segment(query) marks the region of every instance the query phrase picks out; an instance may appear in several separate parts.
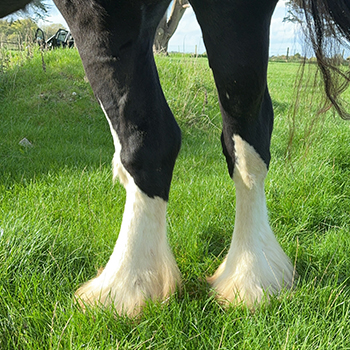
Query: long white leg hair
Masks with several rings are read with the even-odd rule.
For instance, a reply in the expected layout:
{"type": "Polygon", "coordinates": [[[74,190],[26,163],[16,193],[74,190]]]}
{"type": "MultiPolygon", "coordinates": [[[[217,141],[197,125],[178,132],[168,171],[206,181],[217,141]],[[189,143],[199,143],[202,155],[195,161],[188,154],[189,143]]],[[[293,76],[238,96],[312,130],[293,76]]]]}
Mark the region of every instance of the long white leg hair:
{"type": "Polygon", "coordinates": [[[252,307],[263,299],[264,295],[268,296],[277,293],[284,288],[290,288],[293,280],[293,267],[290,260],[279,245],[269,225],[264,189],[264,181],[267,174],[267,167],[256,151],[238,135],[233,135],[235,145],[236,161],[233,178],[236,186],[236,213],[234,230],[230,248],[226,257],[213,276],[208,279],[220,298],[231,303],[245,302],[247,306],[252,307]]]}

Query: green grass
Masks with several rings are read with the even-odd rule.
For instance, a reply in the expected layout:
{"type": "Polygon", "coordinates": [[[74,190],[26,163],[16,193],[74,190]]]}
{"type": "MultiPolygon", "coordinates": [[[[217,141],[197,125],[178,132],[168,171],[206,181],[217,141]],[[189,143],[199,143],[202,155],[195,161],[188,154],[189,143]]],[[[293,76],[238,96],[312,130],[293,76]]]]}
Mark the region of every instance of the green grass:
{"type": "Polygon", "coordinates": [[[59,50],[43,53],[47,72],[43,72],[41,55],[35,51],[34,57],[4,56],[0,78],[0,236],[0,349],[274,349],[350,349],[350,208],[350,124],[330,115],[319,120],[310,131],[309,125],[316,111],[309,106],[310,98],[302,99],[296,115],[292,147],[288,148],[290,127],[293,123],[289,116],[294,96],[293,86],[298,64],[270,63],[269,84],[276,115],[270,171],[265,185],[271,224],[282,247],[296,264],[299,275],[296,289],[277,298],[253,313],[243,307],[223,310],[211,295],[204,278],[215,270],[227,251],[233,228],[235,200],[234,186],[228,175],[219,139],[221,121],[214,84],[205,58],[158,57],[157,62],[165,94],[183,132],[183,144],[175,169],[167,218],[170,243],[183,276],[183,292],[177,294],[165,305],[149,303],[140,317],[133,320],[113,315],[111,311],[91,310],[84,315],[73,303],[73,295],[78,286],[95,275],[97,269],[106,263],[112,251],[121,223],[125,194],[121,184],[112,185],[110,165],[114,149],[107,123],[86,81],[76,50],[59,50]],[[29,149],[18,144],[25,137],[34,145],[29,149]]]}

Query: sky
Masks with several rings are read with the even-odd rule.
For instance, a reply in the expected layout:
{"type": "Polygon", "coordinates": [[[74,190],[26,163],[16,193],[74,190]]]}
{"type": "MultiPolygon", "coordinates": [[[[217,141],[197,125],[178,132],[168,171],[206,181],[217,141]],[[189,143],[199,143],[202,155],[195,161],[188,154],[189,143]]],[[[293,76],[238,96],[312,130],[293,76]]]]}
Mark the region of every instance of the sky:
{"type": "MultiPolygon", "coordinates": [[[[301,53],[302,50],[297,38],[297,31],[293,24],[288,22],[284,23],[283,19],[286,15],[286,11],[285,4],[287,0],[280,0],[273,15],[271,26],[270,43],[270,56],[275,55],[285,55],[288,47],[290,55],[293,55],[298,52],[301,53]]],[[[197,49],[197,53],[203,53],[205,49],[200,28],[197,22],[192,8],[188,8],[180,22],[177,30],[169,42],[169,51],[176,51],[190,53],[194,53],[197,49]]],[[[49,15],[47,19],[50,23],[59,23],[68,26],[51,0],[46,2],[50,5],[49,15]]]]}

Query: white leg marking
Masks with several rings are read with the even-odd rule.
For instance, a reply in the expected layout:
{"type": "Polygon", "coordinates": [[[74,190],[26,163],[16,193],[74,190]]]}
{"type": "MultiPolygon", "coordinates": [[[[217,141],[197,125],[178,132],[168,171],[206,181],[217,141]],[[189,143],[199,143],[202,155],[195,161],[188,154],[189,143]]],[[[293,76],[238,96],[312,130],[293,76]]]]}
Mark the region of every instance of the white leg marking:
{"type": "Polygon", "coordinates": [[[166,299],[181,283],[180,273],[166,238],[166,201],[158,197],[150,198],[138,188],[133,179],[120,162],[120,144],[116,133],[110,124],[116,150],[113,160],[114,177],[118,176],[126,189],[127,195],[121,228],[114,250],[105,268],[100,275],[83,285],[75,294],[82,303],[92,304],[99,303],[106,305],[113,304],[119,314],[136,315],[144,304],[146,299],[166,299]]]}
{"type": "Polygon", "coordinates": [[[231,244],[228,254],[213,276],[208,279],[217,292],[220,299],[233,303],[245,302],[247,306],[252,307],[263,299],[265,294],[268,299],[269,295],[276,294],[283,288],[291,288],[293,275],[293,267],[289,259],[283,251],[276,239],[269,225],[264,189],[264,182],[267,172],[265,164],[253,147],[238,136],[234,134],[233,139],[235,143],[236,161],[233,178],[236,186],[236,210],[235,225],[231,244]]]}
{"type": "MultiPolygon", "coordinates": [[[[112,163],[113,175],[113,180],[116,180],[118,178],[121,183],[125,186],[127,185],[128,181],[127,171],[124,168],[122,164],[120,159],[121,145],[117,134],[101,102],[102,101],[99,101],[102,109],[105,115],[109,125],[113,139],[115,150],[112,163]]],[[[131,177],[130,174],[129,177],[131,177]]]]}

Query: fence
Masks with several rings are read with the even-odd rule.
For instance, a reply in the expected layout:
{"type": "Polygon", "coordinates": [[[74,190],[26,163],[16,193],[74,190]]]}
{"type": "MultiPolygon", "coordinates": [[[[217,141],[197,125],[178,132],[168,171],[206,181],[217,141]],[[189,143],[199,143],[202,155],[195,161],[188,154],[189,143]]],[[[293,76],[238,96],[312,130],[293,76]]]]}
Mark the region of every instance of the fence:
{"type": "Polygon", "coordinates": [[[19,51],[24,50],[25,46],[23,43],[18,42],[0,41],[0,47],[1,49],[14,50],[19,51]]]}

